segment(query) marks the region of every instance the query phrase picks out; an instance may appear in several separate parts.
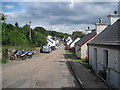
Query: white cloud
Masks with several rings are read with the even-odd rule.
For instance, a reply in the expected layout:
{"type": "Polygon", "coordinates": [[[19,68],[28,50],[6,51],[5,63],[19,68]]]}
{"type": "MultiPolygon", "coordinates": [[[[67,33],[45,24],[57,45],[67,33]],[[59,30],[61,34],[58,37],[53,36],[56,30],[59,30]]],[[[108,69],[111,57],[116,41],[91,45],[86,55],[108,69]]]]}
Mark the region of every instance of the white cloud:
{"type": "Polygon", "coordinates": [[[87,28],[88,26],[93,27],[94,27],[94,24],[97,23],[99,17],[105,19],[102,21],[106,21],[107,20],[106,16],[109,14],[110,14],[115,10],[115,6],[118,6],[114,3],[84,3],[78,2],[80,3],[75,2],[71,3],[70,2],[64,3],[60,3],[56,2],[52,3],[48,2],[40,3],[41,2],[37,3],[38,2],[34,3],[24,2],[25,3],[21,3],[22,10],[17,12],[13,12],[7,13],[8,17],[7,21],[8,23],[12,23],[19,22],[17,23],[21,26],[26,24],[30,21],[32,21],[32,27],[38,26],[42,26],[49,30],[54,30],[67,33],[72,33],[72,31],[81,30],[83,30],[87,28]],[[69,6],[69,5],[73,5],[75,7],[71,9],[69,6]]]}
{"type": "Polygon", "coordinates": [[[15,7],[12,5],[6,5],[7,10],[8,9],[11,9],[15,7]]]}

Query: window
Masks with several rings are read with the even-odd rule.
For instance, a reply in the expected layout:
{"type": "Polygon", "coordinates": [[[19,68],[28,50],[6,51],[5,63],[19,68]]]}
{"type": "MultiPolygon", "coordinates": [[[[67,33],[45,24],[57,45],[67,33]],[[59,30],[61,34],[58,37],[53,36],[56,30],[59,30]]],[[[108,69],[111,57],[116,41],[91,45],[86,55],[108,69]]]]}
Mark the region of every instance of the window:
{"type": "Polygon", "coordinates": [[[95,70],[97,73],[97,50],[98,49],[94,48],[94,56],[95,66],[95,70]]]}
{"type": "Polygon", "coordinates": [[[108,50],[104,50],[104,58],[105,66],[108,66],[108,50]]]}
{"type": "Polygon", "coordinates": [[[82,51],[81,50],[80,46],[77,51],[78,52],[82,51]]]}
{"type": "Polygon", "coordinates": [[[97,50],[98,49],[94,48],[94,59],[97,63],[97,50]]]}

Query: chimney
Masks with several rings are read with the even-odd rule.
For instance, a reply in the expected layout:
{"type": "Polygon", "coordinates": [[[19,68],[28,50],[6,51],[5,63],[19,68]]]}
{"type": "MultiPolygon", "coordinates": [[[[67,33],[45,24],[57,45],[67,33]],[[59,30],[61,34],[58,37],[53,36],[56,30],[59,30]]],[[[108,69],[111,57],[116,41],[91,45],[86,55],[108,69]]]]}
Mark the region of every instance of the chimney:
{"type": "Polygon", "coordinates": [[[90,27],[87,28],[90,29],[90,27]]]}
{"type": "Polygon", "coordinates": [[[99,23],[97,23],[95,24],[96,28],[96,31],[97,35],[103,31],[107,26],[109,24],[102,23],[102,18],[99,18],[99,23]]]}
{"type": "Polygon", "coordinates": [[[86,31],[86,35],[87,34],[92,32],[92,28],[91,30],[89,26],[88,29],[84,30],[86,31]]]}
{"type": "Polygon", "coordinates": [[[117,13],[117,11],[114,11],[114,14],[111,14],[107,16],[109,18],[110,24],[111,25],[115,23],[119,18],[120,20],[120,14],[117,13]]]}
{"type": "Polygon", "coordinates": [[[117,14],[117,11],[114,11],[114,14],[117,14]]]}
{"type": "Polygon", "coordinates": [[[102,23],[102,18],[99,18],[99,23],[103,24],[102,23]]]}

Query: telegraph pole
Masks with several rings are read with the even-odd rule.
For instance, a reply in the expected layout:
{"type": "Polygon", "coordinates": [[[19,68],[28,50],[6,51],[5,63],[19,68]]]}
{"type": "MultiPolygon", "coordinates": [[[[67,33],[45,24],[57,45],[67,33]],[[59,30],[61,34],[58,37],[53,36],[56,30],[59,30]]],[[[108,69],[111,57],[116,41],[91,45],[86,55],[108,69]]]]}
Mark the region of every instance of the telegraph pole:
{"type": "Polygon", "coordinates": [[[31,24],[31,21],[29,21],[29,25],[30,29],[29,28],[30,32],[29,30],[29,36],[31,40],[31,26],[30,28],[31,24]]]}

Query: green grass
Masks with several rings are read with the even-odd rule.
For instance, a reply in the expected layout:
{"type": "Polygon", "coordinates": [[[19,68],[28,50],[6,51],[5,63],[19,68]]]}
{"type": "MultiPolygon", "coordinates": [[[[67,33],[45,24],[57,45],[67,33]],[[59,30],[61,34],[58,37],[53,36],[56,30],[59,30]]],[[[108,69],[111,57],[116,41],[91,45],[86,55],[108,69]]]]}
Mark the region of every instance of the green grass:
{"type": "Polygon", "coordinates": [[[78,59],[73,58],[69,59],[77,62],[86,62],[85,59],[78,59]]]}
{"type": "Polygon", "coordinates": [[[3,59],[5,60],[1,60],[0,63],[1,64],[7,64],[9,62],[8,59],[3,59]]]}
{"type": "Polygon", "coordinates": [[[74,54],[74,52],[70,50],[67,50],[66,53],[69,54],[74,54]]]}

